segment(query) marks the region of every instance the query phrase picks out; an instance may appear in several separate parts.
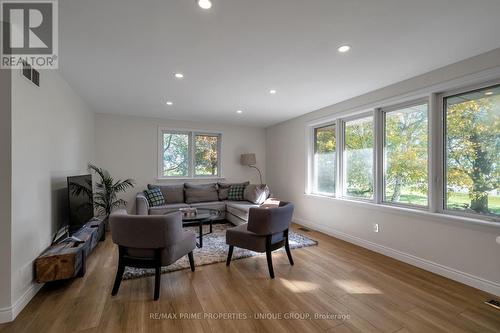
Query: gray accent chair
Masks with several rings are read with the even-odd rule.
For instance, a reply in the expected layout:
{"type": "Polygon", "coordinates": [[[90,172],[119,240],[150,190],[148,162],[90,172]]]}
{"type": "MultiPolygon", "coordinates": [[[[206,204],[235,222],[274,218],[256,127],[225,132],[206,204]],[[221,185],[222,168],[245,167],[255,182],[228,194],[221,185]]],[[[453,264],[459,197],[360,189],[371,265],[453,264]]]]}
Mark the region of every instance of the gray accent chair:
{"type": "Polygon", "coordinates": [[[261,253],[265,252],[266,254],[270,277],[274,279],[274,273],[271,252],[284,246],[286,251],[290,264],[294,264],[289,245],[288,235],[294,208],[293,204],[288,202],[280,202],[279,207],[267,208],[250,208],[249,212],[248,223],[243,224],[227,230],[226,235],[226,242],[229,246],[229,250],[226,265],[229,266],[230,264],[234,246],[261,253]]]}
{"type": "Polygon", "coordinates": [[[189,258],[191,271],[195,270],[194,264],[193,251],[196,246],[196,236],[193,232],[183,230],[181,213],[177,212],[165,215],[151,216],[128,215],[125,209],[120,209],[113,212],[109,218],[113,242],[119,246],[119,255],[117,272],[112,292],[113,297],[118,293],[125,267],[150,268],[155,268],[155,281],[154,300],[158,300],[160,291],[161,267],[170,265],[186,254],[189,258]]]}

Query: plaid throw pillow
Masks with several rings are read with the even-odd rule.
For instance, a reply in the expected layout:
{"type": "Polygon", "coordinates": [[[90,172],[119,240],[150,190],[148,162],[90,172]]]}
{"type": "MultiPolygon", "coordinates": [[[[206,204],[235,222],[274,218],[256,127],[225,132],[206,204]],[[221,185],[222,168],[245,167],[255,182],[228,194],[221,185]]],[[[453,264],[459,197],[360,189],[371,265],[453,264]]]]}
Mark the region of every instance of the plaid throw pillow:
{"type": "Polygon", "coordinates": [[[146,197],[150,206],[153,207],[157,206],[161,206],[165,204],[165,201],[162,192],[161,192],[159,187],[155,187],[144,191],[144,194],[146,197]]]}
{"type": "Polygon", "coordinates": [[[228,200],[235,201],[243,201],[244,199],[244,192],[246,185],[246,184],[242,183],[244,184],[234,184],[230,186],[228,193],[228,200]]]}

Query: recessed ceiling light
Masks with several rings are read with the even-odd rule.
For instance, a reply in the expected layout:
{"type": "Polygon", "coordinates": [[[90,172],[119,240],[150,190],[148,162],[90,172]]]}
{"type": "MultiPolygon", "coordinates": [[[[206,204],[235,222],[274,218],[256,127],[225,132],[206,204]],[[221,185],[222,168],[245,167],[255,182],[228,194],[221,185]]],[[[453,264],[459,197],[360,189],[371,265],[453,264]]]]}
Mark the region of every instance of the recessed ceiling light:
{"type": "Polygon", "coordinates": [[[179,79],[185,78],[183,77],[185,76],[181,73],[175,73],[174,76],[179,79]]]}
{"type": "Polygon", "coordinates": [[[271,94],[275,94],[278,92],[274,89],[272,89],[268,92],[271,94]]]}
{"type": "Polygon", "coordinates": [[[348,45],[343,45],[339,47],[338,48],[338,52],[343,53],[349,52],[348,51],[352,48],[348,45]]]}
{"type": "Polygon", "coordinates": [[[203,9],[210,9],[212,6],[212,4],[210,0],[197,0],[198,6],[203,9]]]}
{"type": "Polygon", "coordinates": [[[489,92],[485,92],[485,95],[490,96],[488,95],[493,95],[493,92],[491,91],[487,91],[489,92]]]}
{"type": "Polygon", "coordinates": [[[244,112],[241,110],[237,110],[236,113],[241,114],[244,112]]]}
{"type": "Polygon", "coordinates": [[[173,105],[173,102],[172,101],[168,101],[167,100],[166,105],[171,106],[173,105]]]}

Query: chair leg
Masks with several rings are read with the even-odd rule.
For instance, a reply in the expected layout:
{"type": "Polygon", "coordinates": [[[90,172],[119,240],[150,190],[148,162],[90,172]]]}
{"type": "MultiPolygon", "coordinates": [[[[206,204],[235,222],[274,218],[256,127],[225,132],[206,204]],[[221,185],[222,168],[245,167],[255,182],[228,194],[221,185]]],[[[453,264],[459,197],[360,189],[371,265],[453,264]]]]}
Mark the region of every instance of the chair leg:
{"type": "Polygon", "coordinates": [[[155,257],[156,261],[155,266],[155,284],[154,295],[154,299],[156,302],[159,298],[160,293],[161,273],[161,249],[157,249],[156,251],[155,249],[155,257]]]}
{"type": "Polygon", "coordinates": [[[119,250],[119,254],[118,265],[115,280],[111,294],[113,296],[115,296],[118,292],[122,279],[123,274],[124,272],[125,266],[123,262],[123,258],[122,258],[124,254],[122,249],[120,246],[119,250]]]}
{"type": "Polygon", "coordinates": [[[285,232],[285,248],[289,261],[291,265],[294,265],[294,262],[291,253],[289,245],[288,230],[288,228],[285,232]]]}
{"type": "Polygon", "coordinates": [[[272,259],[271,240],[272,235],[270,235],[266,237],[266,253],[267,261],[269,272],[271,279],[273,279],[275,278],[274,273],[272,259]]]}
{"type": "Polygon", "coordinates": [[[195,268],[194,261],[193,253],[192,251],[188,253],[188,255],[191,271],[195,272],[195,268]]]}
{"type": "Polygon", "coordinates": [[[229,266],[231,261],[232,256],[234,247],[235,246],[231,245],[229,247],[228,255],[226,263],[226,266],[229,266]]]}
{"type": "Polygon", "coordinates": [[[203,222],[204,221],[200,220],[199,225],[199,248],[202,248],[203,246],[203,222]]]}

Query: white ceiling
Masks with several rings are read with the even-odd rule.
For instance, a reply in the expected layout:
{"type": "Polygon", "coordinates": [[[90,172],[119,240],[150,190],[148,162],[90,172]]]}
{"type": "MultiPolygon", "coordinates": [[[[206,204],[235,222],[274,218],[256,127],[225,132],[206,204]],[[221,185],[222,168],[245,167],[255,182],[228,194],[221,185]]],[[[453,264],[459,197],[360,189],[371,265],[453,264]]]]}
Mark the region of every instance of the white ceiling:
{"type": "Polygon", "coordinates": [[[60,67],[65,78],[96,112],[263,126],[268,126],[496,48],[500,47],[500,0],[251,0],[212,0],[213,8],[208,11],[201,10],[193,0],[64,0],[59,2],[60,20],[60,67]],[[349,54],[339,54],[336,49],[345,42],[353,47],[349,54]],[[176,72],[184,72],[185,78],[179,81],[172,76],[176,72]],[[174,101],[174,106],[165,106],[167,100],[174,101]],[[271,88],[279,92],[275,95],[268,94],[271,88]],[[243,115],[236,114],[236,109],[243,109],[243,115]]]}

